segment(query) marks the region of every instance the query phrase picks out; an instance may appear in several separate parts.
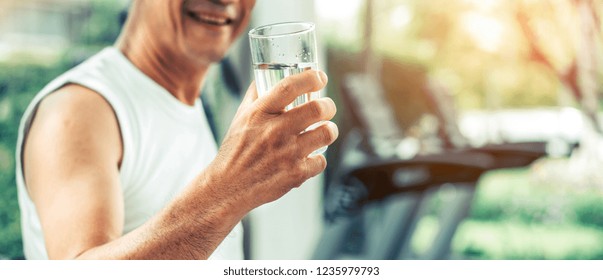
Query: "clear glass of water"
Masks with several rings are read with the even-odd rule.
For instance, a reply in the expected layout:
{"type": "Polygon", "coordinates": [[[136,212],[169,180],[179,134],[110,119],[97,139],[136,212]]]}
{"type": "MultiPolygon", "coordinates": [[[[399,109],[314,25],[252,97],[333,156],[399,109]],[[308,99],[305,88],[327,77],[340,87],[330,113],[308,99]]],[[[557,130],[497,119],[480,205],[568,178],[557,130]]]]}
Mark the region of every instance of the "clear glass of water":
{"type": "MultiPolygon", "coordinates": [[[[315,31],[315,25],[310,22],[288,22],[268,25],[259,27],[252,29],[249,33],[252,60],[256,84],[259,96],[265,95],[279,82],[283,79],[291,75],[297,74],[310,69],[318,69],[317,61],[317,51],[315,31]]],[[[320,92],[311,92],[298,96],[296,100],[287,106],[285,110],[291,109],[297,106],[315,99],[320,98],[320,92]]],[[[326,146],[312,153],[315,154],[324,153],[326,150],[326,146]]],[[[311,130],[322,123],[318,123],[309,127],[307,130],[311,130]]]]}

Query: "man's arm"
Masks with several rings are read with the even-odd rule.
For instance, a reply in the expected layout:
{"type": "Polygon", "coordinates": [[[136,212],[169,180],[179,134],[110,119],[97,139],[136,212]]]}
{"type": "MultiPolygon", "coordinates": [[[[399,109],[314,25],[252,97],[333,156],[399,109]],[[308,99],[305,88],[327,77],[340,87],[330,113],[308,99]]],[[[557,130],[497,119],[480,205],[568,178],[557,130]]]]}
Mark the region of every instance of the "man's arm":
{"type": "Polygon", "coordinates": [[[36,206],[43,228],[49,258],[74,258],[89,248],[103,244],[120,236],[123,229],[123,206],[118,176],[122,151],[121,138],[117,121],[109,104],[99,95],[88,89],[75,85],[68,85],[44,99],[39,106],[24,146],[23,157],[24,173],[30,195],[36,206]]]}
{"type": "Polygon", "coordinates": [[[244,215],[257,206],[276,199],[324,169],[326,162],[323,156],[306,157],[311,151],[333,142],[337,136],[337,128],[331,123],[300,135],[305,127],[320,120],[329,120],[335,115],[335,106],[329,98],[315,101],[286,112],[281,110],[298,95],[319,90],[326,84],[326,77],[311,70],[287,79],[268,96],[257,99],[254,84],[250,87],[216,159],[172,201],[158,214],[136,230],[122,236],[124,215],[119,175],[122,148],[119,125],[109,104],[98,94],[81,86],[69,85],[50,95],[41,103],[26,141],[24,151],[24,171],[29,193],[36,205],[43,229],[49,257],[55,259],[78,258],[107,259],[206,259],[244,215]]]}

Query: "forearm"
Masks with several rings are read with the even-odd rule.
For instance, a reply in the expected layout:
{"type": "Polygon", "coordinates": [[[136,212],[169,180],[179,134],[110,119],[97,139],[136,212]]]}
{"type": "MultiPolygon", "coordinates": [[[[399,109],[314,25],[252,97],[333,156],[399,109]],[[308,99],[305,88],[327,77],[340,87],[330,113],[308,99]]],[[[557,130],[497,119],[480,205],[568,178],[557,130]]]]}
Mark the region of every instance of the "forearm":
{"type": "MultiPolygon", "coordinates": [[[[306,131],[307,127],[317,122],[330,120],[336,113],[335,104],[329,99],[318,99],[287,111],[282,110],[302,93],[318,91],[326,85],[326,77],[323,72],[305,71],[300,74],[289,77],[275,88],[275,92],[258,99],[253,83],[239,109],[215,159],[201,175],[159,213],[139,228],[118,238],[121,229],[114,230],[111,238],[103,236],[92,242],[88,237],[107,228],[96,227],[90,219],[80,219],[81,223],[90,225],[87,235],[81,236],[80,244],[71,245],[79,253],[58,255],[62,258],[115,259],[207,259],[244,215],[257,206],[279,199],[293,188],[300,186],[305,180],[322,172],[326,166],[326,158],[321,155],[307,156],[312,152],[335,141],[338,134],[336,125],[328,122],[310,131],[306,131]]],[[[86,199],[94,199],[99,188],[93,188],[92,195],[80,195],[86,199]]],[[[117,199],[112,200],[111,207],[119,207],[117,199]]],[[[122,225],[118,218],[113,217],[114,224],[122,225]]],[[[78,223],[68,223],[71,228],[77,228],[78,223]]],[[[65,242],[59,242],[59,250],[65,246],[65,242]]],[[[50,218],[48,225],[57,226],[50,218]]],[[[114,187],[116,194],[120,189],[114,187]]],[[[63,234],[58,230],[57,235],[63,234]]]]}
{"type": "Polygon", "coordinates": [[[206,184],[201,175],[195,182],[188,186],[186,190],[161,211],[142,226],[123,236],[100,246],[89,249],[78,255],[76,259],[207,259],[245,214],[247,210],[232,202],[232,196],[227,196],[216,190],[221,186],[206,184]]]}

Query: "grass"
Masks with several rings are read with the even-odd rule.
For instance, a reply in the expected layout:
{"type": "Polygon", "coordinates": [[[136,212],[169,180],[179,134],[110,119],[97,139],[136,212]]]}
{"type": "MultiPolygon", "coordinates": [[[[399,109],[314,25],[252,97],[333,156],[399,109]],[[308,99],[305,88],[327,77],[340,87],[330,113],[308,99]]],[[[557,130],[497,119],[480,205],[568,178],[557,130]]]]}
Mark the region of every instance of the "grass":
{"type": "MultiPolygon", "coordinates": [[[[466,220],[459,227],[452,244],[452,254],[460,258],[479,259],[603,259],[603,231],[595,228],[568,224],[564,225],[527,224],[515,221],[494,222],[470,220],[466,220]]],[[[437,218],[430,216],[421,220],[418,226],[416,237],[413,241],[413,249],[417,252],[422,252],[430,245],[438,226],[437,218]]]]}
{"type": "MultiPolygon", "coordinates": [[[[451,246],[453,256],[460,258],[475,259],[603,259],[603,193],[597,189],[575,189],[568,187],[561,188],[533,179],[530,169],[512,169],[492,172],[488,174],[480,181],[469,218],[462,222],[456,233],[451,246]]],[[[420,221],[412,242],[415,252],[421,252],[429,246],[438,228],[438,221],[435,215],[429,215],[420,221]]],[[[445,200],[434,201],[434,214],[445,200]]]]}

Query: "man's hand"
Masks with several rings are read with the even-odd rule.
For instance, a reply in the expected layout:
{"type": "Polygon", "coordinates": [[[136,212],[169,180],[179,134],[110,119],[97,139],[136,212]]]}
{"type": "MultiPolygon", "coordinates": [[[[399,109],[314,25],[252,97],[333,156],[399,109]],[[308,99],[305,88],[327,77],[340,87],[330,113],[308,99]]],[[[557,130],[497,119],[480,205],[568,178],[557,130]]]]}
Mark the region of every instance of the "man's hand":
{"type": "Polygon", "coordinates": [[[326,75],[315,71],[307,71],[301,74],[287,78],[265,97],[258,98],[253,83],[239,110],[216,159],[194,180],[158,214],[138,228],[122,236],[124,214],[119,172],[122,150],[118,123],[109,104],[97,93],[77,85],[69,85],[49,96],[41,103],[27,140],[24,152],[24,168],[29,192],[36,205],[44,232],[49,258],[114,259],[206,259],[211,254],[243,216],[257,206],[277,199],[309,178],[321,172],[327,166],[323,155],[308,157],[311,152],[334,141],[338,134],[337,127],[329,121],[312,131],[302,132],[311,124],[332,119],[336,110],[332,100],[324,98],[310,102],[286,112],[282,109],[301,94],[320,90],[326,83],[326,75]]]}
{"type": "Polygon", "coordinates": [[[322,155],[308,156],[313,151],[334,142],[338,135],[337,125],[329,121],[336,113],[335,103],[329,98],[317,99],[287,111],[283,109],[302,94],[321,90],[327,84],[327,77],[323,72],[311,70],[284,79],[270,92],[258,99],[255,83],[250,86],[227,134],[216,159],[206,173],[207,179],[225,195],[237,199],[234,204],[239,206],[245,213],[262,204],[276,200],[308,179],[322,172],[326,166],[326,158],[322,155]],[[303,132],[307,127],[321,121],[327,122],[313,130],[303,132]]]}

